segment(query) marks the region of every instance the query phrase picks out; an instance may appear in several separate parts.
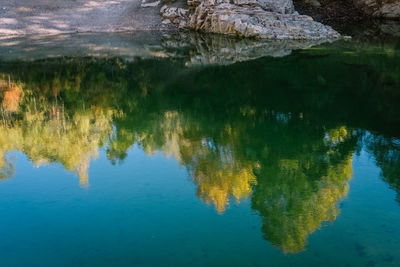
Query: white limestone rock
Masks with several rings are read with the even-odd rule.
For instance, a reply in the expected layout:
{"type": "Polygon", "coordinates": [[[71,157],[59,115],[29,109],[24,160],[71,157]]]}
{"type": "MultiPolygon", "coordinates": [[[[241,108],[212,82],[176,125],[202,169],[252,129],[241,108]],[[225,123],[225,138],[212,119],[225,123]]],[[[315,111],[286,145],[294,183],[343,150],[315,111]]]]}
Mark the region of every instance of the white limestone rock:
{"type": "Polygon", "coordinates": [[[252,6],[246,5],[242,6],[226,3],[215,5],[208,5],[203,3],[195,9],[194,13],[189,16],[190,20],[187,27],[191,29],[203,32],[215,33],[233,35],[243,37],[250,37],[281,40],[303,40],[336,39],[340,38],[340,34],[330,27],[314,21],[311,17],[303,15],[293,14],[286,14],[267,11],[258,6],[252,6]]]}

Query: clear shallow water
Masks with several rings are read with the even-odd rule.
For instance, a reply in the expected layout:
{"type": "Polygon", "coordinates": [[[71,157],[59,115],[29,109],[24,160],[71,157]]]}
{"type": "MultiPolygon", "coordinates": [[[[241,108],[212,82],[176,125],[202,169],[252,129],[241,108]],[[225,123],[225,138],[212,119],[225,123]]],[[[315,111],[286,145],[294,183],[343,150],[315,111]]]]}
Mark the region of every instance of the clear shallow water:
{"type": "Polygon", "coordinates": [[[398,193],[400,186],[400,131],[399,116],[400,54],[396,47],[338,43],[296,52],[281,58],[267,57],[226,66],[207,66],[187,67],[187,59],[137,59],[130,61],[112,58],[68,58],[27,61],[7,61],[0,63],[2,98],[0,148],[1,155],[0,212],[0,261],[2,266],[31,265],[126,265],[149,266],[169,265],[306,266],[315,265],[398,266],[400,262],[400,207],[398,193]]]}

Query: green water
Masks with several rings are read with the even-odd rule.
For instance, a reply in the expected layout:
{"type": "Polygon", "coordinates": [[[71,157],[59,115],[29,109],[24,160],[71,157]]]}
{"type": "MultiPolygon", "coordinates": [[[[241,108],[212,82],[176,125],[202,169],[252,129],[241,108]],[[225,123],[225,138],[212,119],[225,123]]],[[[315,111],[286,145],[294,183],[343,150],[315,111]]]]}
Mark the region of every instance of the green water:
{"type": "Polygon", "coordinates": [[[285,57],[263,57],[228,65],[208,65],[188,66],[186,57],[174,58],[63,57],[25,61],[9,59],[0,63],[1,113],[0,136],[0,266],[7,266],[116,266],[278,266],[400,266],[400,49],[398,43],[381,45],[350,42],[339,42],[293,52],[285,57]]]}

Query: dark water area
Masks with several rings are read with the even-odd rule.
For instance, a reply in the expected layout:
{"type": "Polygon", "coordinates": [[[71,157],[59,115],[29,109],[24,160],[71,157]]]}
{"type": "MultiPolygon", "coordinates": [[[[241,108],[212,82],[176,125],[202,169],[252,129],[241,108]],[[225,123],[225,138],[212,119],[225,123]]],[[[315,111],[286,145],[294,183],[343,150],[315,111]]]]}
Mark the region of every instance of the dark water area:
{"type": "MultiPolygon", "coordinates": [[[[106,265],[163,266],[211,265],[270,266],[396,266],[400,265],[400,47],[395,39],[387,42],[369,43],[357,40],[312,46],[308,44],[272,43],[261,45],[254,41],[237,41],[198,37],[189,38],[157,37],[135,46],[126,46],[126,36],[119,36],[118,47],[125,46],[126,50],[118,49],[117,54],[82,56],[70,54],[68,50],[47,49],[52,57],[42,57],[46,51],[39,47],[48,40],[40,39],[40,43],[16,39],[3,41],[0,65],[1,112],[0,135],[0,237],[0,266],[106,265]]],[[[78,37],[71,40],[85,51],[112,51],[112,41],[83,46],[78,37]]]]}

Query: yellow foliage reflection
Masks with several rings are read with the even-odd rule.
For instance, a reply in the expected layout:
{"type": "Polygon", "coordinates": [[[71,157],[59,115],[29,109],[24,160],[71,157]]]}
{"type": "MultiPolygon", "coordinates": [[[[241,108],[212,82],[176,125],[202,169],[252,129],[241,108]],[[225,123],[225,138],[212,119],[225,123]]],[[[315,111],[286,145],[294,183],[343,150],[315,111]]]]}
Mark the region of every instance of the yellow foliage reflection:
{"type": "MultiPolygon", "coordinates": [[[[308,236],[320,227],[322,222],[333,222],[340,212],[337,206],[338,202],[346,196],[348,191],[348,182],[352,177],[352,155],[351,151],[343,155],[335,148],[342,143],[351,138],[351,134],[347,130],[339,142],[336,136],[329,138],[329,142],[324,144],[329,148],[322,155],[322,162],[317,162],[307,154],[299,155],[297,159],[279,160],[278,165],[269,165],[263,170],[263,174],[252,200],[252,207],[259,212],[263,219],[262,230],[266,239],[275,245],[280,247],[285,253],[295,253],[304,250],[308,236]]],[[[345,130],[341,127],[332,131],[336,133],[345,130]]],[[[318,154],[322,152],[313,151],[318,154]]]]}
{"type": "MultiPolygon", "coordinates": [[[[0,126],[0,151],[2,159],[1,165],[4,165],[4,154],[13,150],[17,150],[24,153],[33,161],[34,165],[38,166],[52,162],[59,162],[68,170],[72,170],[76,172],[79,177],[81,185],[88,185],[88,169],[91,158],[95,159],[98,154],[98,149],[107,139],[112,132],[112,121],[113,111],[94,107],[87,108],[78,112],[66,114],[64,106],[56,103],[51,103],[46,99],[38,100],[38,98],[27,96],[24,100],[25,109],[16,116],[8,113],[10,111],[17,111],[17,104],[11,104],[10,95],[5,94],[3,97],[2,107],[1,111],[3,115],[2,123],[0,126]]],[[[19,95],[15,93],[11,93],[15,96],[19,95]]]]}
{"type": "Polygon", "coordinates": [[[11,112],[15,112],[18,110],[19,106],[21,91],[15,83],[10,81],[0,80],[0,90],[2,94],[2,100],[1,105],[4,111],[11,112]]]}
{"type": "Polygon", "coordinates": [[[329,167],[327,175],[321,178],[319,189],[312,194],[308,199],[301,199],[301,204],[296,207],[296,211],[288,216],[284,216],[280,226],[280,231],[284,235],[276,237],[275,243],[280,246],[284,252],[291,253],[302,251],[307,243],[307,237],[317,229],[320,228],[322,222],[328,221],[333,222],[336,218],[340,211],[337,207],[337,202],[347,195],[348,189],[347,181],[351,179],[352,175],[352,168],[351,166],[352,160],[350,156],[344,163],[329,167]]]}
{"type": "Polygon", "coordinates": [[[252,186],[256,185],[257,181],[253,171],[259,167],[258,163],[244,162],[232,158],[232,151],[221,147],[221,152],[216,152],[216,148],[206,142],[208,141],[196,135],[189,139],[187,133],[201,126],[187,120],[180,114],[176,111],[167,111],[159,117],[157,124],[152,127],[150,132],[143,133],[138,135],[138,142],[147,153],[153,153],[156,151],[161,151],[167,156],[172,156],[182,165],[186,166],[191,174],[193,181],[198,185],[196,194],[208,204],[213,204],[218,213],[223,213],[229,204],[229,198],[231,197],[239,204],[240,199],[250,197],[252,190],[252,186]]]}
{"type": "Polygon", "coordinates": [[[200,164],[193,175],[194,182],[198,185],[198,196],[206,201],[206,203],[213,203],[218,213],[223,213],[229,203],[229,197],[232,196],[238,204],[240,199],[249,197],[252,192],[252,186],[256,185],[257,181],[253,171],[253,167],[251,166],[239,168],[236,166],[228,164],[222,167],[221,169],[211,163],[211,164],[204,163],[203,167],[200,164]]]}
{"type": "Polygon", "coordinates": [[[202,106],[181,108],[177,107],[159,108],[157,104],[166,102],[163,93],[156,94],[150,83],[139,80],[136,85],[140,88],[129,93],[123,79],[112,85],[121,90],[109,89],[106,75],[95,71],[95,75],[88,78],[83,73],[66,77],[58,76],[39,82],[36,88],[23,83],[8,81],[3,74],[0,85],[1,89],[0,160],[0,179],[10,178],[14,171],[13,161],[7,157],[7,153],[14,150],[22,152],[37,166],[50,163],[59,163],[79,176],[81,186],[87,186],[89,182],[88,172],[91,160],[97,158],[99,148],[105,146],[108,158],[114,163],[124,158],[132,145],[137,144],[149,155],[160,151],[167,157],[171,156],[182,166],[186,168],[197,189],[197,196],[206,203],[214,206],[217,213],[224,213],[232,201],[237,203],[250,197],[252,207],[262,218],[262,231],[266,239],[287,253],[299,252],[305,248],[308,236],[321,226],[322,222],[335,220],[339,212],[337,204],[348,192],[348,180],[352,177],[351,158],[355,146],[353,131],[344,126],[330,127],[309,125],[303,116],[275,112],[247,105],[238,106],[222,115],[218,114],[220,110],[202,106]],[[88,87],[83,90],[84,78],[88,87]]]}

